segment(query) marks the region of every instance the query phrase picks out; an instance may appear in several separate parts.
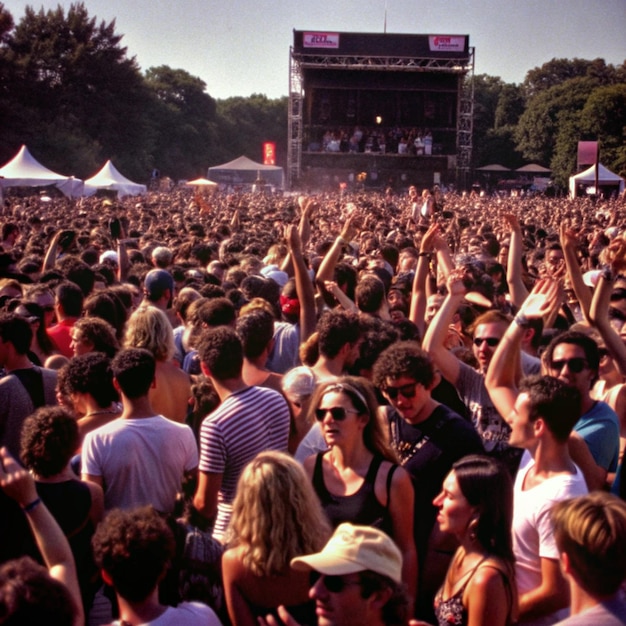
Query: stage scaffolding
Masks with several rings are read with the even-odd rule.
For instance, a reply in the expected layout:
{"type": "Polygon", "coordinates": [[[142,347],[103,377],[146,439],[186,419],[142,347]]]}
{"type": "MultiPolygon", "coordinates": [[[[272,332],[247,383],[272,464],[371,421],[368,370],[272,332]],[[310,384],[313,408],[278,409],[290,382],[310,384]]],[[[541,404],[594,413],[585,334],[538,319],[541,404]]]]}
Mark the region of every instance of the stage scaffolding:
{"type": "Polygon", "coordinates": [[[474,96],[474,47],[468,47],[468,54],[454,58],[443,58],[435,56],[352,55],[312,52],[297,52],[291,45],[289,63],[288,153],[288,185],[290,189],[297,185],[302,173],[302,150],[304,134],[303,108],[306,70],[336,70],[393,72],[437,73],[458,74],[458,93],[456,139],[456,177],[458,186],[463,188],[467,185],[472,156],[472,143],[474,96]]]}

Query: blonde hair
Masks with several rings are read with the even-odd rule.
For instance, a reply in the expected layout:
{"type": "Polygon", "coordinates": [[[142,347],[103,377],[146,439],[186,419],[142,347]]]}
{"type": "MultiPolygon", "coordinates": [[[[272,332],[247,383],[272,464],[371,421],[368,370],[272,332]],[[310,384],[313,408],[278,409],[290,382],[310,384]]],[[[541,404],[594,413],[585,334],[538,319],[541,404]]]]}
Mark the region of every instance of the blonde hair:
{"type": "Polygon", "coordinates": [[[128,321],[123,342],[125,348],[144,348],[151,352],[157,361],[169,361],[175,353],[174,337],[172,327],[165,313],[156,307],[148,305],[143,305],[133,312],[128,321]]]}
{"type": "Polygon", "coordinates": [[[275,451],[267,451],[259,454],[244,469],[239,479],[229,529],[228,539],[230,545],[243,548],[243,563],[254,575],[263,576],[278,575],[287,571],[292,558],[306,554],[317,552],[324,546],[331,533],[331,528],[311,484],[302,467],[289,455],[275,451]]]}

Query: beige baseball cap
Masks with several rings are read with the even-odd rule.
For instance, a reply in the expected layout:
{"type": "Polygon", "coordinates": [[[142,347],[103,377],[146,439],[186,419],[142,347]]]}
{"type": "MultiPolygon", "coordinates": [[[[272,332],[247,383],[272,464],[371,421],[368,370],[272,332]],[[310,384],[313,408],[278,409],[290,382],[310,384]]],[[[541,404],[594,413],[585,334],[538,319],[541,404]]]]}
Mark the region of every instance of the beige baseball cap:
{"type": "Polygon", "coordinates": [[[387,534],[373,527],[352,525],[348,523],[340,524],[323,549],[318,553],[295,558],[291,560],[291,567],[298,571],[315,570],[325,575],[342,575],[369,570],[388,577],[401,584],[402,558],[400,550],[387,534]]]}

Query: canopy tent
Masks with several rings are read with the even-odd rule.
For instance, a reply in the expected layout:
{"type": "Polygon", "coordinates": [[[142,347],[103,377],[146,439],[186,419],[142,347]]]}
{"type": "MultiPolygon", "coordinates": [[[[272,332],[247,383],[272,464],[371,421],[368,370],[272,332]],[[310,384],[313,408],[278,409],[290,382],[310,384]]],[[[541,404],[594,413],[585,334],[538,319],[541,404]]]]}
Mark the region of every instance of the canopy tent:
{"type": "Polygon", "coordinates": [[[515,170],[516,172],[533,174],[550,173],[551,171],[550,169],[542,166],[538,164],[528,164],[515,170]]]}
{"type": "Polygon", "coordinates": [[[192,181],[188,181],[185,186],[192,186],[208,188],[214,188],[218,186],[218,183],[209,180],[205,178],[199,178],[192,181]]]}
{"type": "Polygon", "coordinates": [[[58,174],[40,164],[32,155],[26,145],[22,145],[15,157],[0,169],[0,184],[3,188],[12,187],[38,187],[54,185],[67,197],[80,197],[83,193],[83,182],[78,179],[58,174]]]}
{"type": "MultiPolygon", "coordinates": [[[[570,195],[574,198],[585,193],[588,187],[595,187],[596,181],[596,165],[593,165],[584,171],[570,177],[569,181],[570,195]]],[[[601,188],[595,192],[610,192],[615,191],[619,194],[623,192],[625,184],[624,179],[601,164],[598,164],[598,186],[601,188]]]]}
{"type": "Polygon", "coordinates": [[[476,169],[477,171],[488,172],[507,172],[512,171],[504,166],[497,164],[491,164],[477,168],[476,169]]]}
{"type": "Polygon", "coordinates": [[[142,184],[135,183],[123,176],[115,167],[109,159],[97,174],[85,181],[85,191],[84,195],[89,196],[93,195],[99,190],[109,190],[116,191],[118,197],[145,194],[147,191],[147,186],[142,184]]]}
{"type": "Polygon", "coordinates": [[[284,172],[282,167],[261,164],[253,161],[247,157],[243,156],[227,163],[209,168],[207,177],[212,181],[225,184],[254,184],[258,179],[262,179],[267,183],[279,188],[284,188],[284,172]]]}

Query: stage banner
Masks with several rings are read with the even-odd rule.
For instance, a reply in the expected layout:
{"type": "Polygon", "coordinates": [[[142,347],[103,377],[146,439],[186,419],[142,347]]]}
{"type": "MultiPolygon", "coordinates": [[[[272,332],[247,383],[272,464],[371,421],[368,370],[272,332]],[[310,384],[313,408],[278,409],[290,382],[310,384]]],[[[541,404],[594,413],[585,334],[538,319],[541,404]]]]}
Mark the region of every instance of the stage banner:
{"type": "Polygon", "coordinates": [[[270,165],[275,166],[275,143],[271,142],[263,142],[263,151],[264,159],[263,161],[264,165],[270,165]]]}
{"type": "Polygon", "coordinates": [[[598,141],[578,141],[578,166],[579,168],[586,165],[593,165],[598,162],[599,150],[599,145],[598,141]]]}
{"type": "Polygon", "coordinates": [[[429,46],[431,52],[465,52],[465,36],[436,35],[438,36],[429,36],[429,46]]]}
{"type": "Polygon", "coordinates": [[[339,33],[315,32],[303,32],[303,48],[316,48],[339,49],[339,39],[340,41],[339,33]]]}

